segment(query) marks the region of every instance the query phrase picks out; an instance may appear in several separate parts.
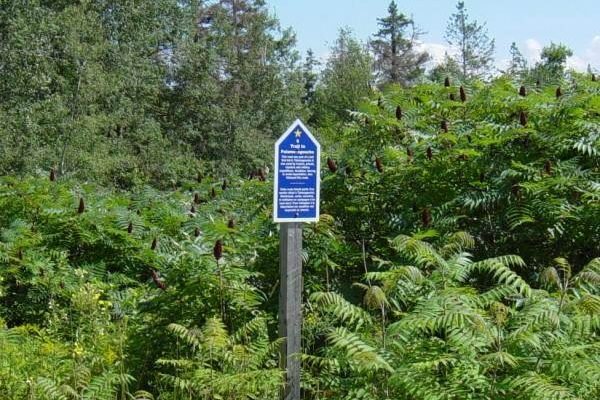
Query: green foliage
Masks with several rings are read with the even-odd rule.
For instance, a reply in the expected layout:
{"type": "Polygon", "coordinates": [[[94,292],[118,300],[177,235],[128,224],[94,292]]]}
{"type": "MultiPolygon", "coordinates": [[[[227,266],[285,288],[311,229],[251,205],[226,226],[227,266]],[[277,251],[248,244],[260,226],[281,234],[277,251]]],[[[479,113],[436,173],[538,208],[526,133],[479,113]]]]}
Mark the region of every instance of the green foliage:
{"type": "MultiPolygon", "coordinates": [[[[147,188],[128,194],[118,193],[92,186],[77,186],[37,179],[18,180],[5,177],[0,184],[1,222],[0,263],[0,321],[5,321],[11,329],[2,329],[2,343],[7,359],[2,365],[1,398],[16,399],[28,395],[43,398],[131,398],[137,386],[155,391],[162,387],[155,368],[144,367],[169,354],[170,343],[164,340],[169,323],[186,324],[203,323],[217,312],[231,326],[238,327],[232,343],[247,345],[250,351],[258,352],[257,343],[248,341],[260,332],[260,342],[265,336],[266,325],[250,321],[265,297],[259,288],[260,266],[256,261],[256,253],[275,244],[267,240],[261,245],[254,243],[254,232],[271,229],[270,214],[264,207],[269,198],[266,185],[258,182],[230,181],[226,190],[209,178],[190,188],[199,193],[195,213],[189,214],[195,193],[184,190],[170,194],[147,188]],[[225,256],[217,263],[212,255],[212,248],[217,238],[225,243],[225,256]],[[83,213],[78,212],[79,198],[85,199],[83,213]],[[217,198],[209,201],[212,189],[218,190],[217,198]],[[228,226],[228,219],[235,219],[234,227],[228,226]],[[257,208],[240,206],[249,202],[257,208]]],[[[272,382],[279,382],[279,371],[261,372],[245,371],[256,376],[255,385],[269,375],[272,382]]]]}
{"type": "Polygon", "coordinates": [[[597,264],[599,233],[600,209],[595,195],[598,167],[593,136],[598,124],[597,85],[585,76],[575,76],[574,84],[562,83],[563,95],[556,99],[556,85],[538,87],[509,75],[486,85],[475,83],[463,86],[464,102],[457,86],[423,85],[407,90],[393,87],[373,96],[350,115],[355,120],[336,134],[337,145],[328,155],[339,168],[325,173],[323,211],[333,218],[349,246],[347,259],[355,273],[345,279],[361,280],[351,288],[342,284],[334,291],[312,293],[305,326],[307,390],[313,398],[419,399],[482,398],[496,399],[597,398],[598,323],[597,264]],[[527,85],[526,96],[518,95],[521,84],[527,85]]]}
{"type": "Polygon", "coordinates": [[[563,44],[550,43],[552,44],[543,48],[541,54],[541,62],[537,68],[554,78],[561,76],[564,72],[567,58],[573,55],[573,51],[563,44]]]}
{"type": "Polygon", "coordinates": [[[162,379],[169,385],[174,387],[173,398],[179,399],[212,398],[243,399],[271,399],[277,397],[282,382],[283,374],[278,367],[278,359],[277,352],[282,340],[269,341],[266,320],[259,316],[242,326],[231,336],[227,333],[224,323],[218,318],[208,319],[202,329],[188,329],[180,325],[174,324],[169,325],[169,330],[190,349],[189,358],[157,360],[159,365],[171,368],[173,372],[162,375],[162,379]]]}
{"type": "Polygon", "coordinates": [[[305,89],[291,30],[282,31],[261,1],[234,0],[210,6],[197,1],[187,2],[168,0],[127,2],[109,1],[59,2],[2,0],[0,7],[0,51],[5,55],[0,62],[0,171],[4,173],[30,175],[55,168],[58,176],[92,181],[106,185],[129,188],[149,183],[162,188],[175,186],[194,177],[207,166],[198,159],[210,162],[225,177],[236,167],[244,172],[265,165],[270,158],[269,148],[272,141],[295,117],[308,115],[301,101],[305,89]]]}
{"type": "Polygon", "coordinates": [[[166,131],[191,146],[198,157],[215,161],[217,168],[230,171],[232,167],[240,168],[244,172],[269,164],[271,145],[293,119],[307,114],[301,100],[305,93],[305,84],[297,52],[294,48],[295,37],[291,30],[282,30],[277,20],[270,15],[264,2],[255,0],[228,0],[219,2],[179,2],[184,16],[181,21],[184,32],[173,51],[173,66],[171,87],[164,93],[168,108],[164,117],[166,131]]]}
{"type": "Polygon", "coordinates": [[[362,100],[371,93],[370,84],[372,77],[372,60],[367,50],[357,39],[353,37],[351,31],[347,29],[341,29],[337,39],[331,50],[331,54],[328,60],[316,90],[315,119],[319,125],[326,126],[339,120],[344,121],[348,119],[348,111],[356,109],[362,100]]]}
{"type": "Polygon", "coordinates": [[[510,52],[511,58],[510,63],[506,72],[510,75],[517,76],[522,74],[526,72],[527,66],[527,61],[517,46],[515,42],[511,42],[510,52]]]}
{"type": "MultiPolygon", "coordinates": [[[[596,334],[599,311],[587,309],[577,297],[566,297],[531,289],[510,267],[524,265],[520,257],[508,256],[474,262],[464,250],[473,244],[468,235],[461,233],[444,239],[436,246],[421,240],[422,235],[396,237],[392,243],[401,259],[414,264],[428,278],[416,280],[409,275],[397,275],[393,282],[387,277],[398,268],[392,264],[384,271],[366,276],[370,286],[377,276],[381,277],[386,301],[381,303],[390,319],[375,323],[375,318],[359,317],[363,324],[355,324],[347,315],[359,316],[362,312],[340,298],[335,300],[336,308],[318,307],[316,312],[325,318],[333,312],[332,327],[327,329],[327,339],[331,345],[320,348],[318,355],[305,357],[315,397],[328,393],[324,398],[341,399],[349,398],[430,399],[471,398],[484,399],[541,399],[594,398],[600,393],[597,378],[598,343],[596,334]],[[581,318],[593,318],[592,329],[579,329],[581,318]],[[493,273],[493,280],[483,279],[482,272],[493,273]]],[[[337,297],[333,294],[315,294],[314,299],[325,306],[337,297]]],[[[586,273],[597,264],[595,260],[585,269],[586,273]]],[[[582,296],[594,296],[586,291],[582,296]]]]}
{"type": "Polygon", "coordinates": [[[583,76],[577,78],[576,85],[563,84],[563,96],[557,99],[555,86],[534,87],[526,83],[528,95],[518,96],[520,84],[503,77],[488,85],[475,84],[463,86],[466,102],[459,101],[459,87],[436,84],[423,85],[407,90],[392,88],[365,103],[353,115],[354,122],[336,133],[337,145],[327,157],[337,160],[338,172],[326,174],[323,184],[326,202],[322,210],[336,219],[348,237],[360,247],[364,239],[367,250],[375,248],[377,257],[391,256],[382,239],[419,230],[435,229],[441,235],[467,229],[477,243],[474,255],[490,257],[506,254],[519,254],[528,265],[528,271],[519,266],[516,270],[530,281],[556,257],[563,257],[580,267],[599,252],[597,223],[600,213],[597,200],[598,160],[595,153],[598,124],[597,84],[583,76]],[[402,119],[396,119],[397,107],[402,110],[402,119]],[[379,172],[375,163],[377,158],[384,172],[379,172]],[[456,101],[448,98],[454,92],[456,101]]]}
{"type": "MultiPolygon", "coordinates": [[[[292,31],[282,31],[261,1],[0,1],[0,93],[0,171],[10,176],[0,177],[0,399],[173,399],[276,399],[285,373],[279,368],[276,320],[279,288],[277,227],[271,220],[270,148],[273,140],[295,115],[310,115],[324,147],[321,219],[304,229],[303,278],[303,397],[307,399],[600,399],[600,186],[599,182],[600,86],[587,75],[563,72],[569,49],[551,45],[538,66],[527,71],[514,47],[511,69],[491,82],[463,79],[485,72],[493,46],[478,23],[469,23],[462,1],[448,34],[463,44],[460,63],[450,58],[430,72],[431,82],[408,88],[397,85],[372,88],[372,61],[368,49],[343,29],[323,72],[317,77],[313,55],[300,68],[292,31]],[[240,180],[239,172],[251,172],[249,180],[240,180]]],[[[411,81],[413,69],[396,71],[402,53],[390,58],[394,43],[410,53],[409,39],[396,31],[413,24],[390,7],[390,17],[382,19],[378,59],[391,78],[411,81]]]]}

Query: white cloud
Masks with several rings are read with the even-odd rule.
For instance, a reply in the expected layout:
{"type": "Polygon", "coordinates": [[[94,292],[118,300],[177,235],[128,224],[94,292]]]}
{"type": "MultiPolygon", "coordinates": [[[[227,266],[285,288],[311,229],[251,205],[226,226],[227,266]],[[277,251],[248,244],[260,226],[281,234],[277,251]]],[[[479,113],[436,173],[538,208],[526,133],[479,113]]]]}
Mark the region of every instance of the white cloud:
{"type": "Polygon", "coordinates": [[[581,55],[574,55],[569,61],[573,63],[573,68],[580,71],[586,71],[588,63],[592,68],[596,70],[600,69],[600,35],[595,35],[592,39],[588,46],[581,55]]]}
{"type": "Polygon", "coordinates": [[[419,51],[426,51],[430,55],[432,64],[435,65],[442,63],[444,60],[446,52],[451,55],[452,51],[449,46],[439,43],[421,43],[416,46],[419,51]]]}
{"type": "Polygon", "coordinates": [[[588,62],[585,61],[582,57],[575,55],[568,58],[566,64],[569,69],[573,69],[580,72],[584,72],[587,68],[588,62]]]}
{"type": "Polygon", "coordinates": [[[509,68],[511,61],[511,60],[507,58],[504,58],[497,61],[496,60],[495,67],[500,71],[505,71],[509,68]]]}
{"type": "MultiPolygon", "coordinates": [[[[600,71],[600,35],[596,35],[592,39],[585,50],[579,54],[575,54],[567,59],[567,66],[578,71],[586,71],[588,64],[595,70],[600,71]]],[[[431,58],[427,65],[427,68],[432,68],[437,65],[443,63],[446,53],[452,56],[457,55],[457,50],[446,44],[433,42],[418,42],[415,48],[419,51],[425,51],[429,54],[431,58]]],[[[525,58],[531,67],[541,60],[541,53],[544,46],[537,38],[529,38],[524,42],[524,46],[519,46],[522,50],[525,58]]],[[[497,69],[501,71],[506,69],[510,63],[510,59],[506,58],[496,60],[495,65],[497,69]]],[[[318,59],[322,63],[321,67],[322,69],[331,53],[327,52],[319,55],[318,59]]]]}
{"type": "Polygon", "coordinates": [[[525,51],[524,55],[527,60],[529,64],[534,64],[541,59],[541,54],[543,46],[539,41],[533,38],[530,38],[525,41],[525,51]]]}
{"type": "MultiPolygon", "coordinates": [[[[582,72],[587,69],[588,64],[593,67],[591,68],[600,69],[600,35],[596,35],[592,39],[585,50],[579,54],[575,54],[567,59],[567,67],[582,72]]],[[[530,38],[525,41],[524,55],[530,65],[533,65],[540,60],[541,53],[543,46],[540,41],[534,38],[530,38]]]]}
{"type": "Polygon", "coordinates": [[[415,47],[417,51],[424,51],[429,54],[430,58],[429,62],[427,64],[427,69],[432,68],[444,62],[446,53],[452,56],[456,54],[456,50],[448,45],[440,43],[430,42],[418,42],[415,47]]]}

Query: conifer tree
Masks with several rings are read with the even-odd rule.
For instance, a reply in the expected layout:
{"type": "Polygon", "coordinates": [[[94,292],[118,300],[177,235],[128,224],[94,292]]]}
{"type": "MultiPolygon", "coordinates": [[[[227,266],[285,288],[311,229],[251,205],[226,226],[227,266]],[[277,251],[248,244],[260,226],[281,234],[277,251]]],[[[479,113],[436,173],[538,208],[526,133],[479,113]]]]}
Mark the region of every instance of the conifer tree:
{"type": "Polygon", "coordinates": [[[523,73],[527,68],[527,62],[515,42],[512,42],[510,49],[510,55],[511,57],[507,72],[512,75],[523,73]]]}
{"type": "Polygon", "coordinates": [[[304,85],[304,92],[303,103],[306,105],[311,106],[314,101],[315,93],[316,86],[318,78],[318,73],[314,70],[319,66],[319,62],[316,58],[314,53],[310,48],[307,52],[304,63],[302,68],[302,72],[304,85]]]}
{"type": "Polygon", "coordinates": [[[480,24],[476,21],[470,21],[464,1],[459,1],[457,5],[457,10],[450,18],[446,32],[446,41],[457,50],[456,60],[460,66],[463,79],[474,78],[483,76],[491,71],[495,46],[494,40],[489,38],[485,24],[480,24]]]}
{"type": "Polygon", "coordinates": [[[375,57],[375,65],[380,83],[398,83],[406,85],[412,82],[424,73],[424,64],[429,60],[428,53],[417,50],[415,45],[419,35],[412,19],[399,11],[396,2],[392,1],[388,8],[388,16],[378,19],[379,30],[375,35],[376,39],[370,43],[375,57]]]}

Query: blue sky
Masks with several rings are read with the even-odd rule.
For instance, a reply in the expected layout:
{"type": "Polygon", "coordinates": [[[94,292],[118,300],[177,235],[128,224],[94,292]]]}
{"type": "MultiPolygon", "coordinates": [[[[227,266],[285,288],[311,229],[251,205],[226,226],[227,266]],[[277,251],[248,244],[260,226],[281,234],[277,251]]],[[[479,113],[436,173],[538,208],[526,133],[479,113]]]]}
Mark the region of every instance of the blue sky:
{"type": "MultiPolygon", "coordinates": [[[[499,66],[507,57],[511,42],[515,41],[525,56],[534,61],[538,58],[541,47],[553,41],[568,44],[576,54],[568,63],[579,70],[591,63],[593,68],[600,70],[600,0],[466,0],[465,4],[472,19],[486,23],[490,36],[496,39],[496,61],[499,66]]],[[[385,16],[390,0],[267,0],[268,7],[280,20],[283,27],[292,27],[297,34],[298,48],[303,51],[311,47],[319,57],[326,57],[329,48],[334,41],[340,27],[351,27],[358,38],[365,40],[377,30],[377,17],[385,16]]],[[[446,49],[444,34],[449,17],[455,10],[456,0],[397,0],[399,10],[413,17],[418,27],[426,32],[422,37],[423,45],[435,57],[441,57],[446,49]]]]}

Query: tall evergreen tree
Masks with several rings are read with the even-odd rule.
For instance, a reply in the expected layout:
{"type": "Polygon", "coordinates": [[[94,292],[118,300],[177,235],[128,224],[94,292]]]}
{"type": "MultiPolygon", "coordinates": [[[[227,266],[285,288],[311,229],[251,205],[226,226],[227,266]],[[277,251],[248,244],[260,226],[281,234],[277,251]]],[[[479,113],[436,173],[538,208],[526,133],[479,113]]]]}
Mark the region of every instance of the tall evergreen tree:
{"type": "Polygon", "coordinates": [[[399,11],[396,2],[392,1],[388,8],[388,16],[378,19],[379,30],[375,35],[376,39],[370,43],[375,56],[375,67],[381,83],[399,83],[405,85],[409,84],[424,72],[424,64],[429,60],[428,53],[419,51],[414,47],[419,33],[415,28],[414,21],[399,11]]]}
{"type": "Polygon", "coordinates": [[[314,100],[314,96],[317,82],[318,78],[318,73],[314,70],[319,66],[319,62],[316,58],[313,51],[309,49],[306,56],[304,64],[302,69],[303,75],[304,87],[305,95],[303,99],[304,103],[310,106],[314,100]]]}
{"type": "Polygon", "coordinates": [[[495,45],[494,40],[489,38],[485,24],[481,25],[476,21],[470,21],[465,5],[463,1],[459,1],[457,5],[457,11],[450,18],[446,32],[446,39],[449,44],[457,49],[457,53],[455,57],[461,68],[462,76],[465,79],[483,76],[492,70],[493,56],[495,45]]]}

